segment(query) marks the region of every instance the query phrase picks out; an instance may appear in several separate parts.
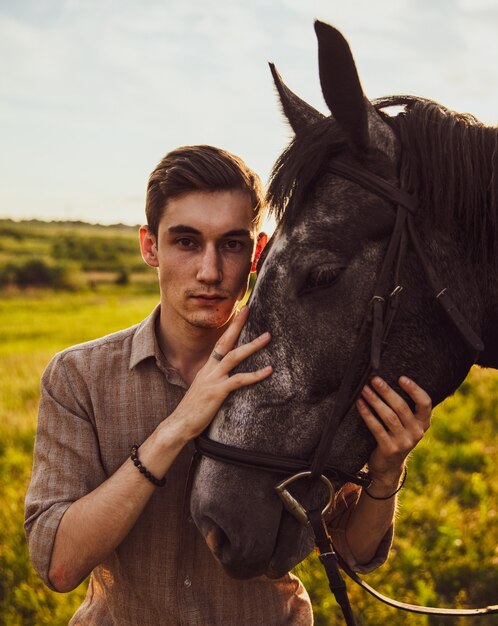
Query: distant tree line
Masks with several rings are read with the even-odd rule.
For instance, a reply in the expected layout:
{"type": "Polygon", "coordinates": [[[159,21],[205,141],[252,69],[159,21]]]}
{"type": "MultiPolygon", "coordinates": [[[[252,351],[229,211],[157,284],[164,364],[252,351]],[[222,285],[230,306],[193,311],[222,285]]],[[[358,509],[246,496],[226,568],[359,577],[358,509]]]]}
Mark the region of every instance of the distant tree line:
{"type": "Polygon", "coordinates": [[[140,257],[137,233],[137,228],[123,225],[105,226],[86,224],[82,222],[43,222],[36,220],[17,222],[10,220],[0,220],[0,289],[10,286],[21,288],[36,287],[70,290],[78,290],[93,284],[97,277],[107,275],[106,283],[109,279],[117,284],[125,285],[130,282],[131,273],[146,272],[147,268],[140,257]]]}
{"type": "Polygon", "coordinates": [[[77,264],[64,262],[58,263],[52,263],[43,259],[29,259],[18,264],[10,262],[0,267],[0,288],[11,286],[16,286],[21,288],[34,287],[41,287],[55,289],[75,291],[85,286],[85,280],[80,268],[77,264]]]}

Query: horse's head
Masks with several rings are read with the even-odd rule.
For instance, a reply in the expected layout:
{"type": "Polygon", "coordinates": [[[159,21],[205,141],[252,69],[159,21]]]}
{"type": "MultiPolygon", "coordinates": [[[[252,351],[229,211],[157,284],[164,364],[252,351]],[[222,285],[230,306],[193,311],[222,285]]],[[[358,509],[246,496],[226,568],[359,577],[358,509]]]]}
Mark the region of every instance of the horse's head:
{"type": "MultiPolygon", "coordinates": [[[[288,90],[273,67],[272,71],[285,114],[295,131],[295,138],[276,164],[269,195],[281,221],[267,251],[252,298],[250,316],[240,340],[244,343],[267,329],[273,336],[269,346],[242,364],[246,371],[271,363],[275,371],[269,379],[231,395],[214,421],[208,434],[212,439],[238,448],[286,457],[310,458],[318,445],[325,424],[333,411],[339,387],[359,335],[364,335],[365,348],[358,356],[358,371],[367,365],[371,323],[367,313],[395,223],[395,203],[326,169],[333,159],[365,169],[396,185],[410,186],[419,196],[420,213],[413,220],[423,234],[423,248],[447,287],[454,288],[453,297],[477,332],[482,331],[477,285],[466,262],[465,237],[459,236],[458,227],[435,219],[436,206],[429,206],[442,189],[423,195],[418,184],[424,168],[404,142],[407,112],[399,113],[397,122],[380,111],[380,103],[371,104],[363,94],[348,44],[337,30],[317,22],[320,75],[323,94],[332,115],[326,118],[288,90]]],[[[203,457],[196,476],[192,496],[192,513],[213,552],[233,576],[243,577],[258,575],[280,576],[307,555],[313,546],[309,531],[284,510],[274,490],[278,475],[203,457]]],[[[401,373],[413,378],[430,393],[435,404],[460,385],[474,357],[438,306],[415,252],[408,245],[402,266],[389,268],[404,289],[399,296],[399,308],[382,355],[380,374],[394,386],[401,373]]],[[[350,473],[357,472],[367,460],[374,443],[353,406],[339,423],[329,423],[333,436],[328,454],[330,463],[350,473]]],[[[316,505],[323,496],[319,485],[296,485],[296,492],[306,505],[316,505]]],[[[428,135],[440,133],[435,116],[433,126],[419,131],[428,135]]],[[[403,97],[399,102],[425,107],[426,102],[403,97]]],[[[425,145],[414,129],[412,144],[425,145]]],[[[448,153],[432,159],[450,159],[448,153]]]]}

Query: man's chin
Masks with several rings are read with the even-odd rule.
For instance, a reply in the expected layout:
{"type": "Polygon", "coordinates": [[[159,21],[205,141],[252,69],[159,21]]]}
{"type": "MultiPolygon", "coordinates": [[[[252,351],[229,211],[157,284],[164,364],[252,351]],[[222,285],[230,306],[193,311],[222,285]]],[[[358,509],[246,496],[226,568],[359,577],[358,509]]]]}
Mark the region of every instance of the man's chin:
{"type": "Polygon", "coordinates": [[[219,316],[196,316],[188,319],[189,324],[194,327],[208,330],[212,330],[223,329],[227,325],[231,318],[230,316],[225,316],[221,315],[219,316]]]}
{"type": "Polygon", "coordinates": [[[209,329],[213,330],[218,329],[223,329],[230,322],[234,315],[235,311],[235,307],[231,308],[209,311],[192,313],[187,319],[190,325],[197,328],[209,329]]]}

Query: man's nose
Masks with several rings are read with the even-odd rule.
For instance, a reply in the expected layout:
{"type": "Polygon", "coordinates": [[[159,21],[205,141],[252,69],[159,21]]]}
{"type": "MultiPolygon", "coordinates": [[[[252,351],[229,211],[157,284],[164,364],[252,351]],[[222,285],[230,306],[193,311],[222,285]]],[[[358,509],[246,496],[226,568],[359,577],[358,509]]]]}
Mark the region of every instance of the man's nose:
{"type": "Polygon", "coordinates": [[[221,282],[222,278],[221,259],[219,252],[215,246],[207,246],[203,252],[200,262],[200,264],[197,275],[198,281],[209,284],[215,284],[221,282]]]}

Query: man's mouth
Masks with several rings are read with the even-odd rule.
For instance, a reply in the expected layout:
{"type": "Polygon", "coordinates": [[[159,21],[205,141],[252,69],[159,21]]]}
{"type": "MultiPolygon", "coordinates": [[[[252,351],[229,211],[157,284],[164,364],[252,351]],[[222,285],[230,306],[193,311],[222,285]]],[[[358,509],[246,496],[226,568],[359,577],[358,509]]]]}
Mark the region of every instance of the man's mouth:
{"type": "Polygon", "coordinates": [[[213,304],[217,304],[221,302],[227,297],[220,294],[195,294],[188,297],[202,304],[210,305],[213,304]]]}

